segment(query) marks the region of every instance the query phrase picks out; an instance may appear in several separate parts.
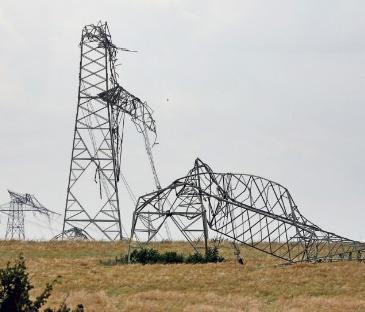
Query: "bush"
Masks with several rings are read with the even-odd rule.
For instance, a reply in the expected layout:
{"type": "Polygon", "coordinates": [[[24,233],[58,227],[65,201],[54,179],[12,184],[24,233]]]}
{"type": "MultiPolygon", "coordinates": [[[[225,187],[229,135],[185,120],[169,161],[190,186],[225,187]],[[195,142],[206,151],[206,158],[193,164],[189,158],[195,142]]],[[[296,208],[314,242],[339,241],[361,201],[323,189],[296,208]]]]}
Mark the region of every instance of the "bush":
{"type": "MultiPolygon", "coordinates": [[[[37,312],[46,302],[50,296],[54,285],[57,281],[59,277],[50,283],[47,283],[43,292],[32,301],[29,294],[30,290],[34,288],[30,281],[29,274],[27,271],[24,257],[20,255],[12,267],[8,261],[6,268],[0,270],[0,312],[8,312],[12,311],[17,312],[37,312]]],[[[71,310],[63,303],[58,310],[53,310],[48,308],[44,311],[51,312],[71,312],[71,310]]],[[[80,304],[73,312],[83,312],[83,308],[80,304]]]]}
{"type": "Polygon", "coordinates": [[[219,262],[223,262],[224,260],[224,258],[223,257],[219,255],[219,251],[217,246],[212,247],[214,248],[208,248],[207,253],[205,257],[206,258],[206,262],[215,262],[215,263],[219,262]]]}
{"type": "Polygon", "coordinates": [[[160,253],[156,250],[152,248],[139,248],[141,249],[137,249],[133,250],[130,256],[130,261],[131,263],[152,264],[159,262],[161,262],[161,257],[160,253]]]}
{"type": "Polygon", "coordinates": [[[206,259],[205,258],[201,253],[196,252],[193,254],[188,255],[186,259],[185,258],[185,263],[195,264],[200,263],[206,263],[206,259]]]}
{"type": "Polygon", "coordinates": [[[212,263],[223,262],[224,258],[223,257],[219,255],[219,252],[218,247],[214,246],[215,247],[208,247],[207,254],[205,255],[195,252],[194,254],[190,255],[187,257],[185,262],[194,264],[199,263],[212,263]]]}
{"type": "Polygon", "coordinates": [[[168,251],[160,255],[160,261],[165,264],[182,263],[184,262],[184,258],[183,254],[178,254],[177,252],[173,251],[168,251]]]}
{"type": "MultiPolygon", "coordinates": [[[[215,263],[224,261],[223,257],[219,256],[219,251],[217,247],[208,248],[206,256],[196,252],[185,257],[183,254],[173,251],[169,251],[162,253],[155,249],[151,248],[144,248],[134,249],[130,255],[130,263],[151,264],[160,263],[165,264],[188,263],[196,264],[197,263],[207,263],[211,262],[215,263]]],[[[128,255],[122,255],[120,258],[116,257],[115,260],[110,260],[102,261],[100,262],[105,265],[128,264],[128,255]]]]}

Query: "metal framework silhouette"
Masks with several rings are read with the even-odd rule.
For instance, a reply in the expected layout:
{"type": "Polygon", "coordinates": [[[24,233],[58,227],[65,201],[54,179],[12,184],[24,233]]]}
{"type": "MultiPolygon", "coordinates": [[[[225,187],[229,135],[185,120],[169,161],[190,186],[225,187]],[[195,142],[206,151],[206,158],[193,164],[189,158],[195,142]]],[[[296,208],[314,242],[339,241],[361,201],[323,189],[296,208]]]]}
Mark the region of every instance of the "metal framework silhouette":
{"type": "Polygon", "coordinates": [[[237,244],[244,244],[291,263],[308,261],[312,262],[346,260],[363,260],[365,256],[365,244],[357,242],[324,230],[307,219],[301,214],[287,188],[277,183],[258,176],[246,174],[216,173],[206,164],[197,158],[194,167],[186,176],[176,180],[168,186],[162,189],[140,197],[134,212],[130,244],[136,239],[143,243],[150,242],[160,230],[163,224],[168,220],[172,222],[197,252],[201,252],[201,248],[207,249],[210,243],[218,243],[224,238],[228,239],[233,242],[235,249],[239,248],[237,244]],[[214,239],[210,240],[208,236],[210,232],[214,232],[214,239]]]}
{"type": "Polygon", "coordinates": [[[93,239],[86,231],[76,227],[71,227],[73,228],[70,228],[64,232],[59,234],[52,238],[52,240],[59,240],[63,238],[67,240],[93,240],[93,239]]]}
{"type": "Polygon", "coordinates": [[[61,239],[67,239],[70,230],[80,229],[91,237],[97,238],[96,233],[100,233],[102,239],[115,240],[123,238],[118,189],[118,184],[120,177],[126,185],[127,189],[133,200],[133,193],[121,171],[121,163],[125,117],[129,116],[138,131],[143,134],[146,149],[150,162],[157,189],[161,189],[156,171],[152,154],[152,148],[149,137],[149,132],[156,138],[156,127],[150,107],[118,84],[115,70],[118,50],[130,51],[113,45],[107,23],[100,22],[95,25],[88,25],[83,28],[80,45],[80,63],[78,100],[71,161],[62,234],[61,239]]]}
{"type": "Polygon", "coordinates": [[[28,194],[22,194],[14,192],[8,190],[10,197],[10,202],[0,206],[0,211],[8,216],[7,227],[6,232],[5,239],[16,240],[25,240],[25,230],[24,226],[25,222],[25,212],[31,212],[34,214],[38,214],[46,216],[49,219],[52,214],[58,214],[43,206],[36,198],[34,195],[28,194]]]}

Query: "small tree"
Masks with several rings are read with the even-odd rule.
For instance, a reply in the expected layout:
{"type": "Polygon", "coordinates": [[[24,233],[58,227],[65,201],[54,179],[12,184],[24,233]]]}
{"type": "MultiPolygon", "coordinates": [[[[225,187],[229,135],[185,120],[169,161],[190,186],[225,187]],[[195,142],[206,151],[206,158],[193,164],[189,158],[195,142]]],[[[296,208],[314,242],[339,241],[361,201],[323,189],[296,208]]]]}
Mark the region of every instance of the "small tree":
{"type": "MultiPolygon", "coordinates": [[[[43,292],[32,301],[29,294],[30,290],[34,288],[30,281],[29,274],[26,269],[25,260],[21,254],[15,261],[15,263],[12,267],[9,261],[5,269],[0,269],[0,312],[37,312],[46,302],[50,296],[54,285],[57,281],[59,277],[58,277],[50,283],[47,283],[43,292]]],[[[52,310],[49,308],[45,310],[48,312],[71,312],[71,310],[63,303],[58,310],[52,310]]],[[[83,307],[80,304],[75,312],[83,312],[83,307]]]]}

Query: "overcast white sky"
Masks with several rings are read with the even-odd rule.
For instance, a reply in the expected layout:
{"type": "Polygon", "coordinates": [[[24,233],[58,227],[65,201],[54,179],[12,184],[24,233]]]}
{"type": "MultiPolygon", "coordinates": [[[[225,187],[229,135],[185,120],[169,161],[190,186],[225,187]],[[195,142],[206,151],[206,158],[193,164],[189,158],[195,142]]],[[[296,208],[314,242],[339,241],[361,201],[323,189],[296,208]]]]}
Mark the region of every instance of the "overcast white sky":
{"type": "MultiPolygon", "coordinates": [[[[118,67],[121,84],[148,103],[154,109],[159,133],[159,144],[154,153],[163,186],[185,174],[192,166],[198,155],[216,171],[253,173],[276,181],[288,187],[302,213],[313,222],[328,230],[356,239],[365,239],[364,217],[365,133],[365,1],[310,0],[302,1],[176,1],[162,0],[138,1],[14,1],[0,0],[0,203],[8,201],[7,189],[34,194],[49,208],[62,213],[64,208],[77,100],[79,51],[78,45],[83,25],[108,20],[114,44],[140,52],[119,55],[122,66],[118,67]]],[[[123,168],[126,176],[136,194],[141,195],[154,189],[142,138],[131,128],[127,128],[123,168]]],[[[49,237],[49,231],[33,224],[26,224],[27,238],[49,237]]],[[[133,208],[120,185],[126,224],[133,208]]],[[[6,218],[0,215],[0,238],[5,234],[6,218]]]]}

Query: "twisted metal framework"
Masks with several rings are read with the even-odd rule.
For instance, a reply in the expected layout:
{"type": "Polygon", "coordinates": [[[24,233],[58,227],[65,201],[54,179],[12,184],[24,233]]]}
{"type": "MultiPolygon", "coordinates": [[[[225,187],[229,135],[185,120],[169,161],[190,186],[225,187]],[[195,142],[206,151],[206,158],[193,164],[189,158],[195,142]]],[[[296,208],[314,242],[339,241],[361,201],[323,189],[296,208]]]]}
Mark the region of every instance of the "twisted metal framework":
{"type": "Polygon", "coordinates": [[[62,239],[62,237],[66,239],[67,240],[92,240],[92,237],[85,231],[81,229],[76,227],[72,227],[64,232],[53,237],[52,240],[58,240],[62,239]]]}
{"type": "Polygon", "coordinates": [[[8,217],[7,228],[6,232],[5,239],[25,240],[25,232],[24,228],[25,214],[27,212],[33,212],[33,214],[38,214],[46,216],[49,219],[51,215],[56,213],[48,209],[39,202],[34,195],[28,194],[22,194],[14,192],[8,190],[11,199],[9,203],[4,204],[0,206],[0,212],[5,213],[8,217]]]}
{"type": "Polygon", "coordinates": [[[308,220],[301,214],[288,190],[279,184],[261,177],[246,174],[216,173],[206,164],[197,158],[194,167],[185,177],[176,180],[167,187],[139,198],[134,214],[132,228],[131,243],[134,235],[140,240],[147,242],[151,241],[159,231],[166,220],[170,219],[195,249],[199,251],[200,243],[204,243],[204,247],[208,249],[208,228],[221,238],[227,238],[235,242],[244,244],[291,263],[307,261],[311,262],[359,259],[364,259],[365,253],[365,244],[351,240],[324,230],[308,220]]]}
{"type": "Polygon", "coordinates": [[[62,238],[68,238],[68,230],[78,228],[91,234],[93,231],[99,232],[104,239],[114,240],[123,238],[118,192],[118,183],[121,176],[128,190],[131,195],[131,190],[121,171],[121,163],[124,125],[126,115],[130,117],[139,132],[143,134],[156,185],[160,187],[152,156],[151,147],[148,136],[149,131],[156,137],[156,126],[152,115],[152,111],[147,104],[120,86],[117,81],[117,74],[115,70],[118,50],[130,51],[126,49],[116,47],[112,42],[107,23],[100,22],[96,25],[86,25],[82,32],[80,47],[81,48],[78,101],[69,178],[62,234],[62,238]]]}

